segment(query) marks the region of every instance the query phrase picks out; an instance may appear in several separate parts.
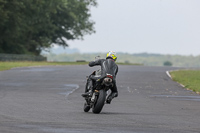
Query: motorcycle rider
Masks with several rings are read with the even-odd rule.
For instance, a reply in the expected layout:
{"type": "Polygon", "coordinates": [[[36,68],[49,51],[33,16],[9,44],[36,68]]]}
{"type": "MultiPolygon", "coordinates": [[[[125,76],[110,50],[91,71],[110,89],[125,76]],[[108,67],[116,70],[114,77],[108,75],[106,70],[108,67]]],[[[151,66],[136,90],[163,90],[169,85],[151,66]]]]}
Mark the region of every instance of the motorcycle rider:
{"type": "MultiPolygon", "coordinates": [[[[111,92],[106,101],[106,103],[110,104],[112,99],[113,99],[113,98],[118,96],[118,93],[116,83],[116,76],[118,72],[118,67],[116,63],[115,62],[117,59],[116,53],[112,51],[109,51],[107,54],[106,59],[100,59],[93,61],[89,62],[89,66],[92,67],[98,65],[102,66],[101,67],[101,76],[99,77],[95,77],[95,73],[93,72],[89,77],[89,79],[91,79],[93,83],[93,92],[96,87],[94,86],[98,86],[101,82],[101,79],[107,75],[105,74],[111,74],[113,77],[113,87],[109,88],[111,89],[111,92]]],[[[91,95],[91,92],[87,92],[87,93],[81,95],[84,97],[91,95]]]]}

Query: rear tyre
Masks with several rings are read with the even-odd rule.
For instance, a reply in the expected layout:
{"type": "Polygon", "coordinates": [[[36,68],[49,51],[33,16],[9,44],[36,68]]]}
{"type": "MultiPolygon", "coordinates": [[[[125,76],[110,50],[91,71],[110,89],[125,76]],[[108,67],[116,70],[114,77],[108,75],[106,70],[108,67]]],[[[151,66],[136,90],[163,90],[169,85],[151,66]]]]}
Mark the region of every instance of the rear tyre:
{"type": "Polygon", "coordinates": [[[95,103],[92,109],[92,112],[96,114],[100,113],[104,105],[106,97],[106,94],[105,90],[101,89],[103,90],[99,90],[99,94],[95,103]]]}

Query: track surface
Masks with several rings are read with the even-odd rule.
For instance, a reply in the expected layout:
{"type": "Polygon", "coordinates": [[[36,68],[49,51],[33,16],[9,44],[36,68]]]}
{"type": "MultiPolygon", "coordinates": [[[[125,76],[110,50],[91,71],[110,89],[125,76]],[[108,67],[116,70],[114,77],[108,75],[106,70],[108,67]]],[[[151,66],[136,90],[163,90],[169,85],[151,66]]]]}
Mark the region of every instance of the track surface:
{"type": "Polygon", "coordinates": [[[0,72],[0,133],[95,133],[93,132],[102,133],[175,133],[199,133],[200,129],[199,125],[200,121],[200,96],[189,91],[183,88],[178,84],[172,81],[166,74],[166,70],[174,70],[179,68],[165,67],[126,66],[119,66],[119,71],[117,79],[117,84],[119,92],[119,97],[113,100],[111,105],[105,105],[101,114],[87,113],[83,112],[83,107],[84,99],[80,96],[84,91],[84,87],[86,80],[86,76],[99,67],[90,68],[86,65],[81,66],[62,66],[40,67],[17,68],[10,70],[0,72]]]}

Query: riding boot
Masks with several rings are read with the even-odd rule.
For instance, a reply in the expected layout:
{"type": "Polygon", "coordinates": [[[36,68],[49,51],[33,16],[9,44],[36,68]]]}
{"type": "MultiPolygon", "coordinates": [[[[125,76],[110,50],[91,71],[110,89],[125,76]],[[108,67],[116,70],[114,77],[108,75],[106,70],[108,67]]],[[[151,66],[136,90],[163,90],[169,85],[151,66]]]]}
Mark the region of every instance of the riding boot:
{"type": "Polygon", "coordinates": [[[82,93],[82,97],[87,97],[92,96],[92,93],[94,89],[93,88],[94,84],[93,86],[93,80],[91,78],[91,74],[88,78],[87,83],[87,88],[88,86],[90,87],[86,90],[88,91],[83,94],[82,93]]]}
{"type": "Polygon", "coordinates": [[[110,104],[113,98],[118,96],[118,93],[116,92],[111,92],[111,93],[108,97],[106,101],[107,104],[110,104]]]}
{"type": "Polygon", "coordinates": [[[92,90],[90,90],[90,91],[83,94],[82,93],[82,97],[87,97],[92,96],[92,90]]]}

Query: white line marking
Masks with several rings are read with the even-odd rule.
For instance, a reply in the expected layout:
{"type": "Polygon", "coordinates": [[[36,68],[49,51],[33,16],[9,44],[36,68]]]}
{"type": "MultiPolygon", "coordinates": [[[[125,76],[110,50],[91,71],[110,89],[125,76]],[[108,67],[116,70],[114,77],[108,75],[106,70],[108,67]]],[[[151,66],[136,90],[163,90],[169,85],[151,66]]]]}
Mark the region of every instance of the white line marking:
{"type": "Polygon", "coordinates": [[[169,71],[166,71],[166,74],[172,79],[171,75],[170,75],[169,71]]]}

